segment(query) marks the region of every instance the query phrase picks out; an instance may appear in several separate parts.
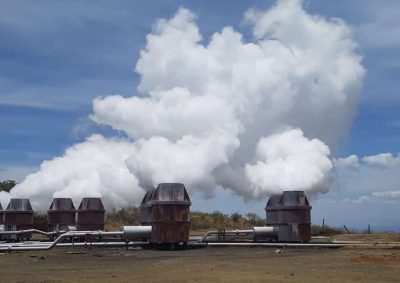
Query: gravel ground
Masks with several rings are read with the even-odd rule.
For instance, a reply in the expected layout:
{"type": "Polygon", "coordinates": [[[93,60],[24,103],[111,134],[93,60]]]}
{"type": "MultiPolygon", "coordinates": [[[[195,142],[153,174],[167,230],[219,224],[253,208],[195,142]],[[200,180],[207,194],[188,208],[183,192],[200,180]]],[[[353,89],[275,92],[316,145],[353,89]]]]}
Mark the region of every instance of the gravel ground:
{"type": "Polygon", "coordinates": [[[90,250],[82,249],[59,248],[49,251],[4,253],[0,255],[0,274],[1,282],[342,282],[400,282],[400,250],[396,248],[372,247],[348,247],[337,249],[299,248],[283,248],[278,252],[276,248],[262,248],[258,247],[248,248],[226,247],[222,248],[210,247],[194,250],[168,251],[159,251],[136,249],[125,250],[121,248],[94,249],[90,250]]]}

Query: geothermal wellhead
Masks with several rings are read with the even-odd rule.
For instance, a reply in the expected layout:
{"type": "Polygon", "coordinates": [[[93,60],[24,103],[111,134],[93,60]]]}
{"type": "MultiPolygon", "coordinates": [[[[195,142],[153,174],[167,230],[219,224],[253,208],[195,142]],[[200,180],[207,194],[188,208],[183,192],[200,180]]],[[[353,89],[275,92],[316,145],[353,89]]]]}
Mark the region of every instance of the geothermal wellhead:
{"type": "Polygon", "coordinates": [[[184,185],[180,183],[162,183],[146,193],[140,206],[141,214],[141,226],[123,226],[120,231],[104,231],[104,223],[105,211],[101,198],[83,198],[77,210],[70,198],[54,198],[48,210],[48,232],[33,229],[33,209],[28,199],[11,199],[0,221],[4,220],[5,226],[5,231],[0,231],[0,237],[8,241],[21,241],[13,244],[0,244],[0,250],[25,250],[30,249],[22,240],[30,239],[33,234],[40,234],[51,239],[56,239],[52,242],[30,242],[31,249],[49,249],[58,246],[113,246],[149,245],[155,247],[176,247],[181,245],[185,246],[189,243],[193,245],[208,245],[217,246],[225,243],[240,244],[267,244],[267,242],[284,243],[302,243],[310,241],[311,207],[304,191],[286,191],[279,195],[272,196],[266,206],[266,225],[245,230],[231,230],[221,229],[207,232],[203,237],[189,238],[191,200],[184,185]]]}

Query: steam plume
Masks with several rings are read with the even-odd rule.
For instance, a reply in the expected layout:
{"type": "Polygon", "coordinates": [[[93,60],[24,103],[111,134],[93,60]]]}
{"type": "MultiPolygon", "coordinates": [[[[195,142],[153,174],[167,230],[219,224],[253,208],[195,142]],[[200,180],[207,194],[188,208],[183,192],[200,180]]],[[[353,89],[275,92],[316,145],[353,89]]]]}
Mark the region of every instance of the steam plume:
{"type": "Polygon", "coordinates": [[[43,163],[39,172],[28,176],[11,194],[30,197],[36,201],[55,195],[83,196],[89,194],[102,195],[108,208],[138,203],[142,192],[160,182],[184,182],[191,191],[198,190],[211,197],[216,186],[221,186],[247,198],[260,198],[281,190],[300,189],[315,191],[327,191],[326,180],[332,166],[329,147],[334,151],[345,140],[353,119],[364,74],[360,56],[356,54],[351,32],[345,23],[339,19],[329,20],[307,14],[298,0],[284,0],[265,12],[251,10],[245,13],[245,20],[252,29],[254,38],[251,42],[231,27],[226,27],[204,40],[196,23],[196,15],[181,7],[172,18],[157,21],[152,32],[147,37],[147,45],[141,52],[135,69],[141,79],[137,90],[143,95],[126,98],[117,95],[94,99],[91,118],[98,123],[110,125],[117,130],[124,131],[130,138],[125,140],[106,139],[97,135],[67,150],[65,155],[43,163]]]}

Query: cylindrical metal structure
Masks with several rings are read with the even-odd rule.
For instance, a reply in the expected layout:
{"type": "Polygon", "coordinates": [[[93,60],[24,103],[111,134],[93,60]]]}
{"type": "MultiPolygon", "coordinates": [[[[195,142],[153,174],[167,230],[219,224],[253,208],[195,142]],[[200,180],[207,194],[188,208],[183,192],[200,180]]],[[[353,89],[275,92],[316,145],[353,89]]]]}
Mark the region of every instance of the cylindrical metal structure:
{"type": "Polygon", "coordinates": [[[190,216],[189,216],[191,201],[184,185],[180,183],[160,183],[153,193],[150,202],[152,206],[152,227],[151,242],[157,244],[170,244],[187,243],[189,240],[189,234],[190,216]]]}
{"type": "Polygon", "coordinates": [[[1,205],[1,202],[0,204],[0,225],[3,225],[4,223],[4,213],[3,209],[1,205]]]}
{"type": "Polygon", "coordinates": [[[252,236],[254,241],[260,240],[277,239],[278,235],[278,228],[276,227],[253,227],[253,234],[252,236]]]}
{"type": "MultiPolygon", "coordinates": [[[[6,231],[14,231],[32,229],[33,227],[33,210],[31,205],[29,199],[21,199],[13,198],[15,199],[10,199],[10,203],[8,205],[4,214],[4,222],[6,231]]],[[[11,235],[7,236],[7,238],[15,240],[22,239],[30,239],[32,234],[30,233],[21,233],[23,234],[11,235]]]]}
{"type": "Polygon", "coordinates": [[[77,219],[76,223],[77,225],[77,229],[81,231],[85,231],[104,230],[104,222],[105,210],[101,198],[83,198],[81,203],[77,211],[77,219]]]}
{"type": "MultiPolygon", "coordinates": [[[[1,205],[1,202],[0,205],[0,232],[4,231],[4,213],[3,209],[1,205]]],[[[0,240],[3,240],[4,236],[0,234],[0,240]]]]}
{"type": "Polygon", "coordinates": [[[144,197],[140,206],[140,212],[141,210],[140,219],[140,224],[144,226],[151,226],[152,218],[152,207],[150,203],[151,198],[154,191],[155,190],[150,190],[152,191],[147,191],[144,197]]]}
{"type": "Polygon", "coordinates": [[[278,241],[283,242],[308,242],[311,238],[311,207],[304,191],[285,191],[280,195],[274,196],[270,198],[265,209],[266,211],[266,226],[278,227],[278,241]]]}
{"type": "Polygon", "coordinates": [[[136,241],[146,241],[150,240],[151,236],[152,228],[151,226],[123,226],[122,230],[123,232],[123,237],[125,242],[136,241]]]}
{"type": "Polygon", "coordinates": [[[68,226],[75,226],[75,215],[76,211],[72,199],[68,198],[54,198],[47,212],[48,214],[48,231],[51,232],[64,231],[68,231],[68,226]]]}

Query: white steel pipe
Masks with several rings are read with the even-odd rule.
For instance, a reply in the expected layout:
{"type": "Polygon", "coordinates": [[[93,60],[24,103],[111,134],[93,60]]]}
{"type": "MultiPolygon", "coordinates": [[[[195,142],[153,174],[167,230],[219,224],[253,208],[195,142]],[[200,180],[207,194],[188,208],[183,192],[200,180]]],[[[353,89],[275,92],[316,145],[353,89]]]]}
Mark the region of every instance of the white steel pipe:
{"type": "Polygon", "coordinates": [[[151,237],[152,230],[152,226],[123,226],[122,230],[123,232],[123,237],[126,242],[132,241],[135,240],[149,240],[151,237]]]}
{"type": "Polygon", "coordinates": [[[270,238],[276,239],[278,236],[278,228],[276,227],[270,227],[264,226],[262,227],[253,227],[253,240],[268,239],[272,239],[270,238]]]}
{"type": "Polygon", "coordinates": [[[72,232],[67,232],[57,237],[57,239],[48,245],[40,245],[34,246],[36,245],[26,246],[19,246],[7,245],[9,246],[4,245],[0,246],[0,251],[15,251],[22,250],[26,251],[33,250],[49,250],[55,247],[59,243],[60,243],[66,238],[76,237],[91,236],[96,236],[100,237],[106,235],[123,236],[123,232],[115,232],[93,231],[82,231],[74,232],[76,231],[72,232]]]}

